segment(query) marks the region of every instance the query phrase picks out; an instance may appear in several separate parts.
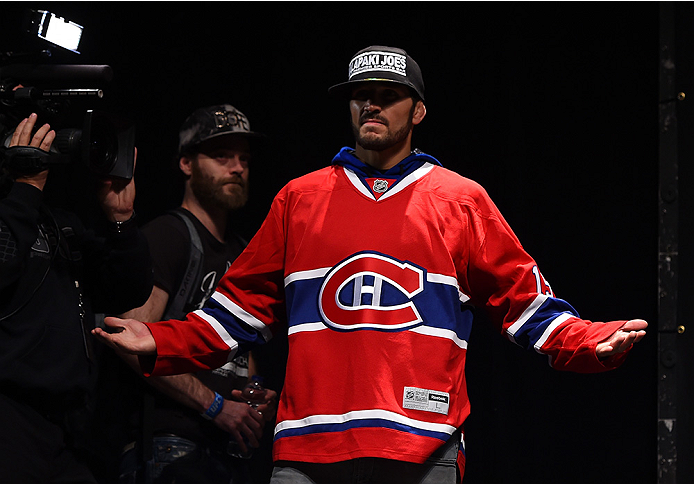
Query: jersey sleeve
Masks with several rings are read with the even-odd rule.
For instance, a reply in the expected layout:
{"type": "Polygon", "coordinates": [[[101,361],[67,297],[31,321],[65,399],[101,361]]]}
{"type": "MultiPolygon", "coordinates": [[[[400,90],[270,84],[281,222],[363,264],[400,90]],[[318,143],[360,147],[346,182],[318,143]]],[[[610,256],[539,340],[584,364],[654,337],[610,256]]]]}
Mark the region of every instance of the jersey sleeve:
{"type": "Polygon", "coordinates": [[[220,281],[215,292],[202,309],[189,313],[184,321],[166,321],[147,324],[157,344],[157,358],[143,369],[148,374],[163,375],[217,368],[233,358],[236,354],[243,353],[270,340],[280,321],[284,321],[284,262],[285,252],[284,203],[283,190],[274,200],[269,214],[242,254],[236,259],[220,281]]]}
{"type": "Polygon", "coordinates": [[[490,318],[507,338],[526,349],[535,351],[548,357],[550,365],[556,369],[585,373],[600,372],[620,366],[627,352],[599,361],[595,349],[597,344],[607,338],[623,325],[626,321],[594,322],[581,319],[577,311],[565,300],[557,298],[533,259],[523,248],[516,236],[486,193],[477,199],[478,209],[470,216],[473,221],[471,238],[474,242],[470,252],[469,277],[475,289],[473,300],[477,305],[484,306],[490,318]]]}

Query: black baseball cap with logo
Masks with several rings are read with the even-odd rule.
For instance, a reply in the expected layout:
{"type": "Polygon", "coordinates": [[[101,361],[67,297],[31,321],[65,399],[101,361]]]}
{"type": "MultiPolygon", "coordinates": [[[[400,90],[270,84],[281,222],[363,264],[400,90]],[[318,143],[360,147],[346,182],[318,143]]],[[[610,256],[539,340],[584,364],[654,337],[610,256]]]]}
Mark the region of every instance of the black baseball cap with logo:
{"type": "Polygon", "coordinates": [[[229,135],[242,135],[252,138],[264,138],[263,134],[251,131],[248,119],[245,115],[230,104],[221,104],[197,109],[185,120],[179,131],[179,154],[194,152],[197,145],[209,139],[229,135]]]}
{"type": "Polygon", "coordinates": [[[354,84],[367,81],[393,82],[407,86],[418,95],[424,101],[424,83],[419,65],[403,49],[384,46],[374,45],[361,50],[355,54],[349,64],[348,81],[333,86],[328,89],[329,94],[339,97],[349,97],[354,84]]]}

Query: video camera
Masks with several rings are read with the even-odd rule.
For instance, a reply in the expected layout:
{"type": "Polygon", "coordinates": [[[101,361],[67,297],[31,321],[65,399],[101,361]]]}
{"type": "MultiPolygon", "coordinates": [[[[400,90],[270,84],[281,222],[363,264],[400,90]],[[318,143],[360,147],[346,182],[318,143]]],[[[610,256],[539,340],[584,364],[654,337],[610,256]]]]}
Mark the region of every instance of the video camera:
{"type": "MultiPolygon", "coordinates": [[[[80,128],[61,128],[70,117],[76,103],[101,99],[104,95],[103,87],[113,79],[113,71],[109,65],[58,65],[45,62],[52,55],[50,50],[44,50],[38,53],[0,53],[0,168],[4,166],[14,174],[33,174],[59,164],[82,164],[98,175],[131,179],[134,171],[134,149],[135,127],[129,120],[103,111],[87,109],[80,128]],[[56,128],[56,137],[49,152],[30,147],[8,147],[15,127],[32,112],[37,113],[40,120],[56,128]]],[[[52,13],[40,10],[28,10],[24,20],[24,31],[77,54],[83,28],[52,13]]]]}

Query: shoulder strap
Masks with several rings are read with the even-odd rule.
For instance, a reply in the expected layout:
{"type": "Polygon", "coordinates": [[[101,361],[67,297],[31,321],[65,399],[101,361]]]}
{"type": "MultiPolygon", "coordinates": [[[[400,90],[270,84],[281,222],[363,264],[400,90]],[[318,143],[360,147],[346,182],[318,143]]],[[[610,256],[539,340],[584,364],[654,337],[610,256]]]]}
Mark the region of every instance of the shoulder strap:
{"type": "MultiPolygon", "coordinates": [[[[202,270],[202,257],[204,253],[200,237],[189,215],[185,212],[172,209],[169,213],[179,217],[187,227],[191,239],[189,258],[186,271],[179,287],[170,299],[168,307],[163,316],[162,320],[179,319],[184,315],[183,310],[187,302],[191,297],[202,270]]],[[[141,442],[138,456],[145,469],[143,473],[138,473],[138,477],[144,482],[151,482],[150,469],[147,464],[153,459],[153,439],[154,435],[153,420],[155,409],[154,394],[150,391],[145,391],[143,395],[141,442]]]]}
{"type": "Polygon", "coordinates": [[[173,294],[168,308],[163,317],[163,320],[178,319],[182,317],[184,305],[188,302],[194,290],[196,281],[198,280],[202,269],[202,257],[204,252],[199,235],[188,214],[182,211],[175,210],[170,212],[182,219],[189,231],[191,242],[191,247],[187,269],[176,292],[173,294]]]}
{"type": "Polygon", "coordinates": [[[248,245],[248,241],[246,239],[239,235],[234,232],[233,234],[232,232],[232,236],[237,239],[243,250],[248,245]]]}

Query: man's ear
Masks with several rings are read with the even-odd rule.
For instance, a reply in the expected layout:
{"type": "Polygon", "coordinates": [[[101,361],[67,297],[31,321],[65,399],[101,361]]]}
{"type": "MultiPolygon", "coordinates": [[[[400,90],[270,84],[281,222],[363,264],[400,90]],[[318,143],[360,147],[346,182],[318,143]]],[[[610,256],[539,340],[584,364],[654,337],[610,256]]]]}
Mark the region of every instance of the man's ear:
{"type": "Polygon", "coordinates": [[[415,108],[413,113],[412,122],[415,125],[419,124],[424,118],[426,114],[426,108],[424,103],[421,99],[416,102],[415,108]]]}
{"type": "Polygon", "coordinates": [[[190,176],[192,172],[192,158],[191,158],[187,156],[181,156],[179,160],[179,167],[180,169],[186,176],[190,176]]]}

